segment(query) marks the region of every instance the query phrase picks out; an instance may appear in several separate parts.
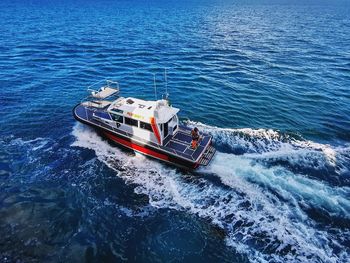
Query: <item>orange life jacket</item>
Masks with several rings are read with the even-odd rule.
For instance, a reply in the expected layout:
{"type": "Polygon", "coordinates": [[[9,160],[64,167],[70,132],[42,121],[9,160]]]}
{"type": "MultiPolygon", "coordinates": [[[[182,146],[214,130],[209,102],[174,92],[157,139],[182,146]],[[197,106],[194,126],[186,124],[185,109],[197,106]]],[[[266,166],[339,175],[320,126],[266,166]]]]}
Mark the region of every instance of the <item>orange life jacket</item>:
{"type": "Polygon", "coordinates": [[[197,148],[198,142],[197,140],[192,140],[191,144],[191,148],[194,148],[192,149],[197,148]]]}

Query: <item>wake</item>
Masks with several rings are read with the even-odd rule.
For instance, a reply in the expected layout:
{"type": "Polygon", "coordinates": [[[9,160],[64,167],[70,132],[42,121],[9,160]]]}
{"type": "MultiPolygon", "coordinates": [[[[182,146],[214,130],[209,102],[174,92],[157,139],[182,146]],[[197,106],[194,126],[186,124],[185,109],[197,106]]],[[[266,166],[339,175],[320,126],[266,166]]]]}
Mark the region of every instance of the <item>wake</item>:
{"type": "MultiPolygon", "coordinates": [[[[206,219],[225,230],[227,245],[231,246],[241,253],[245,253],[254,262],[275,261],[302,262],[306,261],[321,262],[345,262],[350,255],[349,249],[346,245],[346,237],[350,235],[349,227],[330,233],[327,227],[309,217],[308,209],[312,208],[325,212],[331,217],[342,218],[350,223],[350,188],[346,186],[333,187],[321,180],[295,173],[280,165],[266,165],[260,160],[284,158],[291,163],[306,160],[303,165],[311,165],[309,156],[324,159],[318,161],[320,165],[347,168],[338,164],[339,151],[328,146],[286,138],[273,131],[259,130],[244,130],[222,129],[195,123],[189,123],[213,134],[216,141],[220,146],[232,147],[231,153],[218,152],[210,165],[199,170],[203,176],[196,176],[185,174],[140,155],[132,157],[117,148],[110,145],[91,129],[79,124],[72,129],[76,140],[72,145],[94,150],[98,159],[112,169],[128,184],[132,184],[136,193],[147,194],[151,205],[157,208],[166,208],[186,211],[206,219]],[[239,155],[233,153],[238,144],[242,149],[239,155]],[[221,183],[212,183],[211,177],[219,178],[221,183]],[[291,150],[294,157],[290,159],[287,153],[279,153],[291,150]]],[[[346,160],[346,154],[341,156],[346,160]]]]}
{"type": "Polygon", "coordinates": [[[196,126],[213,136],[217,146],[229,152],[238,155],[243,155],[255,162],[258,162],[268,166],[281,166],[293,172],[300,173],[313,177],[319,180],[321,179],[339,185],[350,184],[349,176],[350,174],[350,145],[334,147],[326,144],[322,144],[303,139],[294,135],[285,134],[272,130],[259,129],[255,130],[250,128],[240,129],[221,128],[210,126],[196,122],[188,121],[187,124],[192,127],[196,126]]]}

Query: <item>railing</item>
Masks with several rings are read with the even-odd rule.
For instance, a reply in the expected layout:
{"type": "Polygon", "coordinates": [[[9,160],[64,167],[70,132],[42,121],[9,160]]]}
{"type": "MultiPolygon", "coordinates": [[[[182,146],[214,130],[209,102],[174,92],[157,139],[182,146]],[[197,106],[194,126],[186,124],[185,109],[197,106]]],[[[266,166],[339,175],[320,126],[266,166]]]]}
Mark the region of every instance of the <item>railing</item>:
{"type": "MultiPolygon", "coordinates": [[[[106,87],[118,90],[119,92],[119,84],[117,81],[107,80],[101,80],[99,81],[94,83],[89,86],[88,86],[87,90],[90,94],[81,100],[80,104],[81,103],[85,102],[90,109],[91,110],[94,112],[97,110],[93,108],[94,103],[92,100],[98,101],[98,99],[92,96],[92,92],[97,92],[103,87],[107,88],[106,87]]],[[[85,108],[87,119],[88,119],[87,109],[85,108]]]]}
{"type": "Polygon", "coordinates": [[[119,83],[117,81],[107,80],[103,80],[96,82],[87,87],[88,92],[96,92],[102,87],[107,87],[119,90],[119,83]],[[103,84],[104,83],[106,84],[103,84]]]}

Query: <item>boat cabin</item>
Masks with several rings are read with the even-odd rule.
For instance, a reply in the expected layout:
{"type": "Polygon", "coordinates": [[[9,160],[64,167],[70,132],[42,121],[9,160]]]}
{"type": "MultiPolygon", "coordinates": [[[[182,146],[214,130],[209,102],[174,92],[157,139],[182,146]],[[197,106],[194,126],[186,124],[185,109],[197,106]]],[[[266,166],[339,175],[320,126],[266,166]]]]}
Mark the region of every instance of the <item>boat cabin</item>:
{"type": "Polygon", "coordinates": [[[176,132],[178,128],[178,123],[179,121],[177,115],[180,109],[170,106],[167,100],[147,101],[140,99],[129,97],[128,98],[120,97],[109,105],[107,111],[110,115],[112,119],[116,122],[117,128],[122,130],[132,135],[163,146],[176,132]]]}

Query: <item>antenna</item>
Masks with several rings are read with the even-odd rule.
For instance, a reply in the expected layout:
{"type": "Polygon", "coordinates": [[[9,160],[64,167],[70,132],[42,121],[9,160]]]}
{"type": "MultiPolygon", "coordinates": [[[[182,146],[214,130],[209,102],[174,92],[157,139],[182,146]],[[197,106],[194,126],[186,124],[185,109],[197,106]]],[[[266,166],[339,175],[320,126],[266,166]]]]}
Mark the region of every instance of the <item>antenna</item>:
{"type": "Polygon", "coordinates": [[[156,80],[156,74],[154,74],[154,86],[155,98],[157,101],[157,93],[156,80]]]}
{"type": "Polygon", "coordinates": [[[165,85],[166,90],[165,99],[168,100],[168,96],[169,96],[168,92],[167,77],[167,72],[165,67],[164,71],[165,85]]]}

